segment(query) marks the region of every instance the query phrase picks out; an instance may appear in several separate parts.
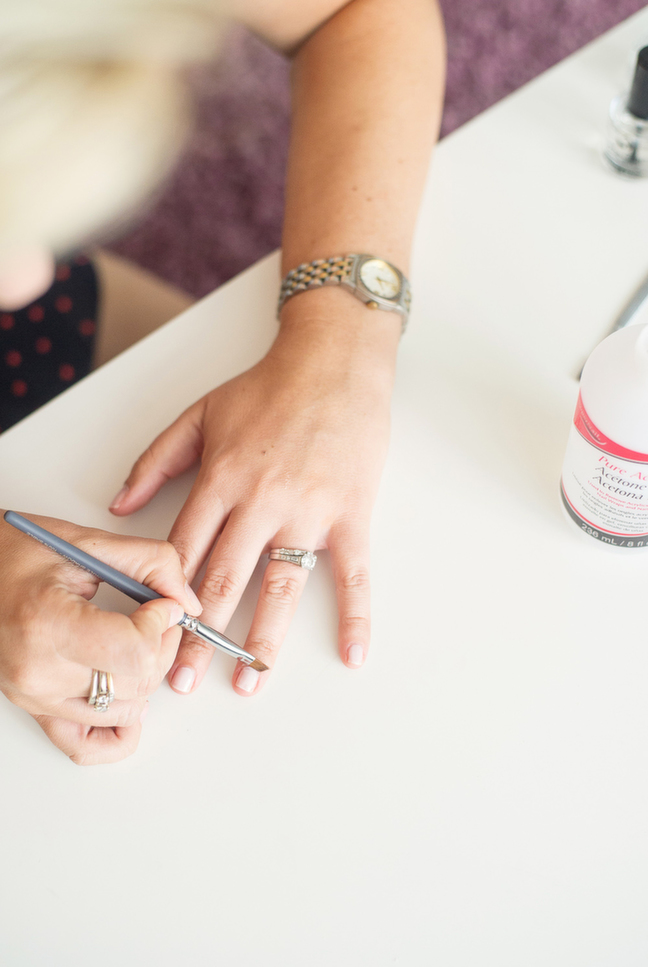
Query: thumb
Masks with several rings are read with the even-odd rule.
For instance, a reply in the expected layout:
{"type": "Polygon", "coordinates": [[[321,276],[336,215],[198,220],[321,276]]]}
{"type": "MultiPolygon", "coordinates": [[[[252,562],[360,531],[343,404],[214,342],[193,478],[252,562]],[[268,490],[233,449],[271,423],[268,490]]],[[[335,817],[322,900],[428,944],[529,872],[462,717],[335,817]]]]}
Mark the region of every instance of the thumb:
{"type": "Polygon", "coordinates": [[[172,424],[157,437],[135,463],[123,487],[113,500],[109,508],[113,514],[121,516],[129,514],[146,505],[168,480],[176,477],[194,464],[202,452],[203,440],[201,426],[202,402],[200,401],[187,410],[172,424]]]}
{"type": "Polygon", "coordinates": [[[140,639],[136,652],[139,678],[159,683],[172,665],[180,642],[181,630],[177,625],[184,613],[182,606],[170,599],[159,599],[142,605],[129,617],[140,639]]]}
{"type": "Polygon", "coordinates": [[[165,598],[146,602],[130,615],[130,619],[143,639],[158,645],[164,633],[178,624],[185,612],[183,607],[175,601],[165,598]]]}

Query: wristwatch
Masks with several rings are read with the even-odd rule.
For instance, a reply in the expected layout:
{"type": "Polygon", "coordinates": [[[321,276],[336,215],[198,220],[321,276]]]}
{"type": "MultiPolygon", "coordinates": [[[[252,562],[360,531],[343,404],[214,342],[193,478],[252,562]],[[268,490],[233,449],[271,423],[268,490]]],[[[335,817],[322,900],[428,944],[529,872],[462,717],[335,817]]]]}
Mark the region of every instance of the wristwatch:
{"type": "Polygon", "coordinates": [[[409,282],[400,270],[385,260],[369,254],[351,254],[343,256],[316,260],[302,264],[288,273],[282,282],[279,296],[278,313],[289,298],[300,292],[325,285],[343,285],[370,308],[398,312],[402,319],[402,332],[406,329],[411,302],[411,292],[409,282]]]}

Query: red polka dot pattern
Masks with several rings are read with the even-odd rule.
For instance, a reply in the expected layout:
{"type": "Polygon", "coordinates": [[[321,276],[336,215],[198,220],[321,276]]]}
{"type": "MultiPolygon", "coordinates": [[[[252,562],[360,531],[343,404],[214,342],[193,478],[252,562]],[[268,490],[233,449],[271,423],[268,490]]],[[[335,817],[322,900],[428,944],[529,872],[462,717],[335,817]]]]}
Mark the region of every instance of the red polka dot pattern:
{"type": "Polygon", "coordinates": [[[54,280],[49,290],[28,306],[11,312],[0,312],[0,431],[7,429],[87,374],[92,368],[98,294],[96,274],[92,263],[82,255],[56,267],[54,280]]]}
{"type": "Polygon", "coordinates": [[[55,307],[58,312],[63,313],[68,313],[72,308],[73,303],[70,297],[66,295],[60,295],[55,301],[55,307]]]}
{"type": "Polygon", "coordinates": [[[38,354],[43,355],[49,353],[52,348],[52,344],[51,340],[47,337],[39,337],[35,343],[35,349],[38,354]]]}
{"type": "Polygon", "coordinates": [[[25,396],[28,390],[27,383],[23,380],[19,380],[12,381],[11,387],[11,391],[14,396],[21,398],[25,396]]]}
{"type": "Polygon", "coordinates": [[[45,315],[43,306],[37,304],[30,306],[27,310],[27,316],[30,321],[35,322],[41,322],[45,315]]]}

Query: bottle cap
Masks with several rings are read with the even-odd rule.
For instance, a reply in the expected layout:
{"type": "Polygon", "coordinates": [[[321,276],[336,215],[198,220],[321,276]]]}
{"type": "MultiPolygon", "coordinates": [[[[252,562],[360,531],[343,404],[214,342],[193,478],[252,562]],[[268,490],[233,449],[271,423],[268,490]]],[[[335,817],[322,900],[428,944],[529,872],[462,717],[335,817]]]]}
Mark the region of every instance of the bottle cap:
{"type": "Polygon", "coordinates": [[[644,47],[639,51],[635,73],[627,106],[627,111],[639,119],[648,119],[648,47],[644,47]]]}

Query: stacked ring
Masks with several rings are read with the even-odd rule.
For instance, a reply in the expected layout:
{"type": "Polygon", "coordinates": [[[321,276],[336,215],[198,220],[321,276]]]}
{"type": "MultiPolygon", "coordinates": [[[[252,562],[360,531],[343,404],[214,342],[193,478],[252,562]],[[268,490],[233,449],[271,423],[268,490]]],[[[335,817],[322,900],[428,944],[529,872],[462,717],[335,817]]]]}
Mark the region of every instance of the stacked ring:
{"type": "Polygon", "coordinates": [[[285,561],[307,569],[311,571],[313,570],[317,561],[317,556],[311,551],[296,549],[276,548],[269,551],[269,559],[274,560],[285,561]]]}
{"type": "Polygon", "coordinates": [[[93,671],[91,689],[88,699],[88,704],[94,707],[94,710],[100,712],[106,712],[114,699],[113,674],[95,669],[93,671]]]}

